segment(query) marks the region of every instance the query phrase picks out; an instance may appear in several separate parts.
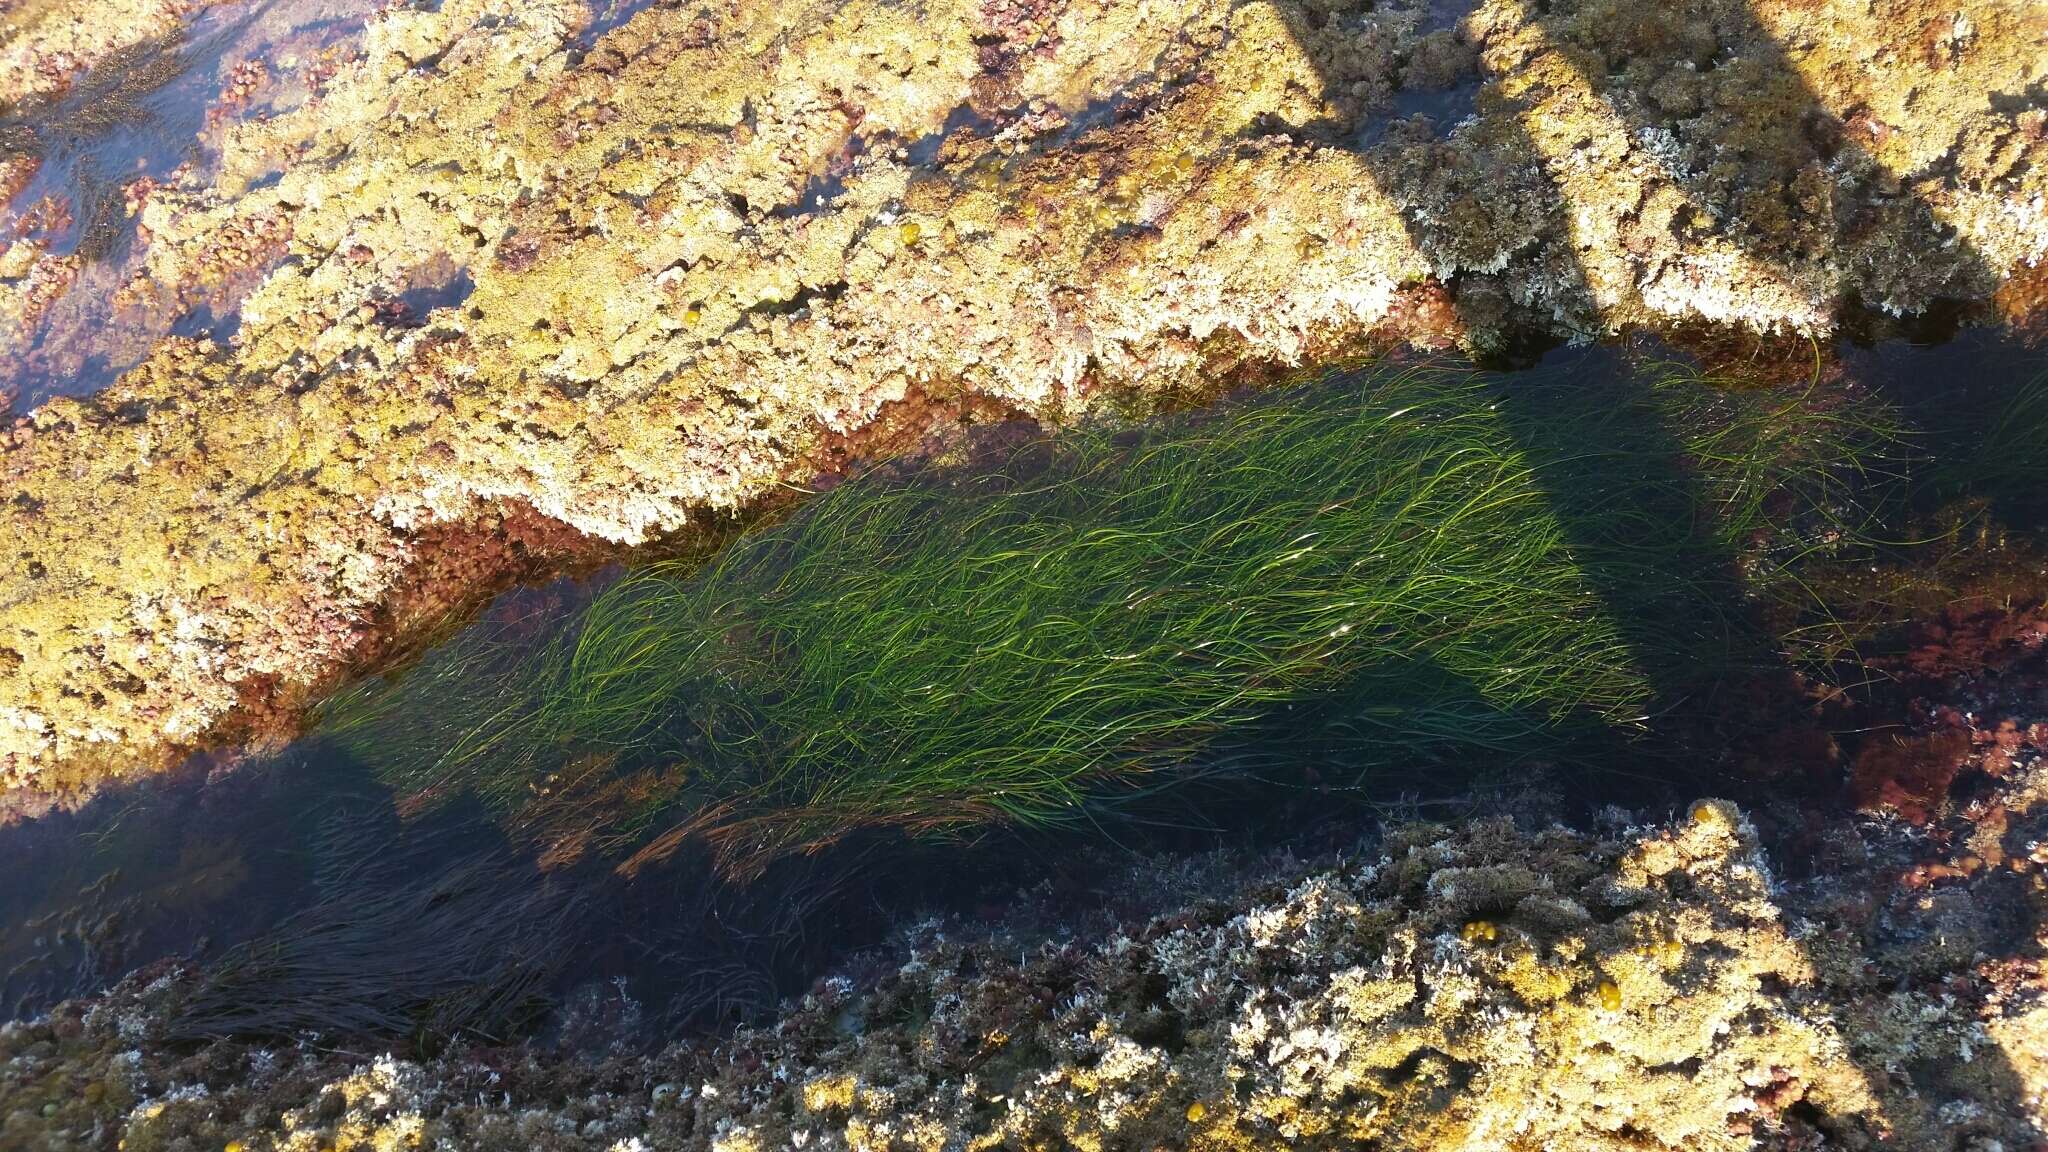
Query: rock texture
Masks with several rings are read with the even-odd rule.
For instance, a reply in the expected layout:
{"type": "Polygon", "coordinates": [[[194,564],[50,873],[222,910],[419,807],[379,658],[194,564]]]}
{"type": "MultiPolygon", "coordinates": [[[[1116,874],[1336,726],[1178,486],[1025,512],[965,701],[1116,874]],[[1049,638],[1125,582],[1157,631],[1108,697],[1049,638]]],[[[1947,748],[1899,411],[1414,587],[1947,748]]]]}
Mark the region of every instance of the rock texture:
{"type": "Polygon", "coordinates": [[[537,1049],[462,1051],[426,1063],[352,1056],[315,1044],[278,1052],[224,1042],[188,1056],[158,1039],[193,979],[179,970],[139,973],[110,994],[0,1029],[0,1133],[13,1148],[610,1150],[1172,1148],[1191,1149],[1744,1149],[2032,1147],[2048,1118],[2042,966],[2048,764],[2028,745],[1971,810],[1972,834],[1950,844],[1895,819],[1855,821],[1808,807],[1790,828],[1823,846],[1789,879],[1734,804],[1702,800],[1670,822],[1643,825],[1615,812],[1604,834],[1495,819],[1401,827],[1361,859],[1315,866],[1269,862],[1247,879],[1216,859],[1153,862],[1122,883],[1182,892],[1189,905],[1128,931],[1052,944],[930,924],[909,931],[905,961],[866,982],[830,978],[770,1028],[648,1056],[556,1057],[537,1049]]]}
{"type": "Polygon", "coordinates": [[[50,97],[70,87],[78,73],[142,45],[173,36],[192,13],[206,6],[207,0],[94,0],[88,3],[72,3],[65,0],[30,0],[10,6],[0,18],[0,101],[9,106],[50,97]]]}
{"type": "MultiPolygon", "coordinates": [[[[237,320],[231,337],[151,336],[146,357],[99,395],[34,403],[0,439],[0,788],[17,811],[165,764],[187,749],[285,725],[312,695],[506,579],[667,536],[831,472],[882,436],[995,412],[1067,420],[1104,395],[1170,396],[1374,339],[1498,349],[1529,330],[1579,337],[1644,325],[1823,335],[1850,305],[1907,313],[1949,297],[2032,318],[2048,246],[2048,10],[1999,0],[1697,0],[1676,8],[1599,0],[1411,4],[1282,0],[723,0],[593,15],[571,0],[448,0],[379,11],[350,53],[299,78],[303,100],[261,103],[268,73],[235,77],[212,162],[127,190],[141,255],[110,324],[168,333],[187,309],[237,320]]],[[[66,291],[34,276],[44,257],[0,252],[0,293],[66,291]]],[[[0,72],[10,102],[47,89],[42,65],[0,72]]]]}

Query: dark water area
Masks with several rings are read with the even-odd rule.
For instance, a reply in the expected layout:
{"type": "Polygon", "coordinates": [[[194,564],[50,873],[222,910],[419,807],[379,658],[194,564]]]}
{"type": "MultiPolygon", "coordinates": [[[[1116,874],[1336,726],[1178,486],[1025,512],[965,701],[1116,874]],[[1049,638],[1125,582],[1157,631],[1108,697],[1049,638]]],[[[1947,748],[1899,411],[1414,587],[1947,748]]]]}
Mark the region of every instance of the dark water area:
{"type": "Polygon", "coordinates": [[[854,836],[817,854],[783,859],[743,882],[718,875],[708,859],[688,851],[628,879],[595,862],[547,870],[509,841],[491,813],[466,800],[417,816],[363,764],[316,739],[216,780],[161,781],[101,797],[83,810],[0,831],[0,873],[18,879],[0,888],[0,1019],[32,1018],[64,999],[103,990],[129,972],[172,957],[211,973],[213,982],[174,1027],[173,1036],[195,1042],[225,1034],[284,1040],[310,1033],[430,1047],[455,1035],[498,1042],[528,1036],[588,1051],[649,1045],[758,1020],[826,975],[848,969],[920,918],[1005,919],[1053,936],[1095,914],[1120,914],[1125,895],[1105,883],[1117,858],[1142,851],[1265,851],[1276,845],[1341,844],[1357,830],[1326,802],[1306,812],[1292,795],[1264,798],[1226,824],[1191,805],[1188,821],[1073,835],[992,834],[963,841],[917,843],[893,832],[854,836]],[[1014,917],[1025,891],[1054,917],[1034,927],[1014,917]],[[463,1000],[484,990],[501,1001],[476,1009],[463,1000]]]}
{"type": "Polygon", "coordinates": [[[628,23],[633,17],[649,6],[652,0],[590,0],[591,19],[571,43],[572,62],[578,58],[577,54],[586,54],[604,36],[628,23]]]}
{"type": "Polygon", "coordinates": [[[1480,81],[1474,78],[1447,88],[1435,89],[1402,89],[1394,93],[1388,108],[1383,112],[1370,118],[1354,137],[1354,146],[1361,149],[1369,148],[1385,140],[1393,126],[1421,117],[1427,120],[1429,131],[1436,137],[1444,137],[1460,122],[1475,112],[1480,81]]]}
{"type": "Polygon", "coordinates": [[[1841,356],[1849,378],[1891,400],[1920,437],[1921,448],[1946,463],[1936,472],[1937,498],[1982,500],[1995,519],[2011,527],[2033,530],[2048,522],[2048,444],[2038,438],[2048,401],[2040,382],[2048,371],[2048,349],[2017,344],[1987,329],[1966,329],[1952,334],[1938,327],[1920,339],[1850,346],[1841,356]]]}
{"type": "MultiPolygon", "coordinates": [[[[456,1033],[485,1041],[528,1036],[589,1051],[651,1044],[756,1020],[926,916],[980,919],[1012,915],[1019,893],[1030,888],[1061,917],[1114,908],[1124,894],[1103,886],[1103,851],[1242,849],[1343,834],[1275,808],[1270,815],[1219,823],[1212,812],[1113,834],[987,835],[925,844],[888,832],[854,836],[820,853],[781,860],[743,881],[719,875],[708,856],[687,850],[628,879],[599,859],[547,866],[509,839],[499,817],[467,796],[442,804],[394,791],[369,764],[315,734],[282,753],[223,768],[199,756],[178,773],[102,794],[84,807],[0,830],[0,921],[0,1019],[32,1018],[67,998],[96,993],[132,971],[172,958],[221,975],[174,1033],[189,1042],[227,1034],[285,1039],[307,1032],[430,1046],[456,1033]],[[412,1021],[442,1010],[417,999],[432,988],[472,1013],[440,1034],[420,1034],[412,1021]],[[475,1010],[462,995],[481,986],[510,997],[475,1010]]],[[[614,569],[503,594],[470,629],[519,642],[582,607],[619,577],[614,569]]]]}
{"type": "Polygon", "coordinates": [[[1421,7],[1421,20],[1420,31],[1426,33],[1453,29],[1465,18],[1473,13],[1479,6],[1471,0],[1423,0],[1421,7]]]}
{"type": "MultiPolygon", "coordinates": [[[[1082,917],[1122,898],[1102,885],[1104,854],[1329,845],[1355,836],[1390,802],[1428,805],[1480,784],[1507,788],[1529,774],[1514,758],[1464,746],[1367,790],[1337,785],[1330,758],[1297,738],[1311,718],[1289,708],[1245,751],[1198,765],[1216,780],[1169,794],[1134,819],[1035,833],[996,831],[922,842],[886,829],[854,834],[814,854],[785,857],[742,879],[723,874],[692,845],[628,876],[599,853],[550,860],[508,829],[504,815],[466,795],[430,796],[394,787],[378,764],[317,734],[284,753],[207,775],[206,768],[103,795],[84,809],[0,830],[0,1015],[28,1017],[159,960],[179,957],[214,974],[207,994],[179,1026],[189,1040],[230,1033],[286,1037],[315,1030],[430,1045],[449,1035],[538,1036],[581,1047],[645,1043],[758,1018],[928,914],[986,920],[1007,914],[1020,890],[1039,889],[1047,906],[1082,917]]],[[[1965,332],[1938,342],[1889,341],[1839,350],[1840,379],[1818,385],[1884,396],[1940,457],[1982,466],[1935,474],[1942,496],[1981,498],[2012,523],[2039,523],[2042,413],[2007,410],[2041,394],[2043,354],[1987,332],[1965,332]]],[[[1576,774],[1575,806],[1682,803],[1701,780],[1661,778],[1641,770],[1642,741],[1586,742],[1613,760],[1613,771],[1576,774]]],[[[540,636],[609,585],[612,575],[505,595],[476,624],[499,637],[540,636]]],[[[1650,356],[1639,346],[1553,349],[1539,357],[1542,369],[1588,380],[1625,378],[1650,356]]],[[[1733,739],[1709,724],[1672,727],[1672,740],[1733,739]]],[[[1695,694],[1671,709],[1710,712],[1695,694]]]]}
{"type": "MultiPolygon", "coordinates": [[[[210,964],[283,924],[290,939],[325,925],[321,951],[338,966],[326,976],[373,979],[382,968],[364,955],[387,956],[395,992],[440,952],[524,953],[557,996],[585,983],[623,978],[647,1012],[668,1023],[718,1023],[791,992],[788,961],[828,940],[872,944],[881,937],[864,905],[818,872],[824,860],[762,878],[756,891],[777,893],[772,901],[724,890],[701,869],[678,865],[628,883],[588,869],[547,876],[511,852],[488,815],[465,803],[407,820],[367,767],[313,741],[272,760],[240,768],[222,781],[157,784],[103,797],[84,809],[0,832],[0,872],[17,879],[0,890],[0,1007],[9,1019],[35,1015],[58,1000],[104,988],[133,968],[173,955],[210,964]],[[487,900],[409,940],[375,917],[380,904],[406,908],[409,895],[459,891],[454,879],[481,865],[487,900]],[[531,939],[518,932],[538,914],[554,931],[574,925],[567,936],[531,939]],[[546,884],[568,896],[566,908],[530,897],[546,884]],[[667,980],[687,1002],[672,1007],[660,993],[667,980]],[[378,929],[358,937],[357,923],[378,929]]],[[[309,994],[292,998],[302,1018],[246,1022],[290,1034],[296,1024],[335,1023],[308,1006],[309,994]]],[[[852,850],[831,863],[848,864],[860,855],[852,850]]]]}

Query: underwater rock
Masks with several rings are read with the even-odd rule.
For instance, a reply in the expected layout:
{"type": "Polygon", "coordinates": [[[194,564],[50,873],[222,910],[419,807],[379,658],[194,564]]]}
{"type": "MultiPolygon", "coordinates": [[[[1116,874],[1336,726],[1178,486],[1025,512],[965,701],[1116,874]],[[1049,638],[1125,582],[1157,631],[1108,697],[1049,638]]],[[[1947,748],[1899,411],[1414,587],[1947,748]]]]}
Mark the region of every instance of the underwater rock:
{"type": "MultiPolygon", "coordinates": [[[[1764,333],[1826,335],[1849,305],[1903,314],[1955,299],[2029,320],[2040,294],[2021,291],[2048,250],[2048,110],[2041,99],[2048,11],[1991,0],[1889,0],[1847,12],[1786,0],[1707,0],[1678,13],[1607,2],[1416,4],[744,0],[643,10],[598,36],[580,3],[453,0],[377,12],[350,60],[328,62],[300,104],[239,115],[244,76],[224,89],[217,161],[129,191],[141,268],[121,296],[132,308],[233,312],[233,336],[163,335],[143,361],[98,395],[42,401],[0,435],[0,582],[0,796],[20,812],[168,763],[189,748],[288,729],[309,699],[507,581],[675,535],[937,426],[1003,414],[1068,421],[1107,397],[1196,394],[1367,341],[1500,350],[1531,330],[1553,336],[1706,324],[1764,333]]],[[[0,258],[0,294],[61,295],[71,282],[35,253],[0,258]]],[[[1,74],[10,103],[50,88],[38,66],[1,74]]],[[[52,0],[45,24],[95,7],[52,0]]]]}
{"type": "Polygon", "coordinates": [[[1909,825],[1809,804],[1785,820],[1710,799],[1654,824],[1609,809],[1602,831],[1573,831],[1536,811],[1394,827],[1354,857],[1316,861],[1157,858],[1103,879],[1175,910],[1100,936],[1045,940],[1021,907],[992,925],[926,923],[907,929],[900,961],[860,979],[829,977],[770,1026],[649,1054],[567,1055],[540,1047],[453,1050],[430,1060],[368,1059],[316,1043],[281,1051],[225,1041],[194,1052],[165,1041],[198,977],[176,969],[139,972],[110,993],[0,1028],[0,1111],[9,1147],[616,1149],[906,1149],[1042,1147],[1656,1149],[2025,1147],[2042,1126],[2042,853],[2019,850],[1926,885],[1894,882],[1913,867],[2048,837],[2048,761],[2032,755],[1964,807],[1979,833],[1942,844],[1909,825]]]}

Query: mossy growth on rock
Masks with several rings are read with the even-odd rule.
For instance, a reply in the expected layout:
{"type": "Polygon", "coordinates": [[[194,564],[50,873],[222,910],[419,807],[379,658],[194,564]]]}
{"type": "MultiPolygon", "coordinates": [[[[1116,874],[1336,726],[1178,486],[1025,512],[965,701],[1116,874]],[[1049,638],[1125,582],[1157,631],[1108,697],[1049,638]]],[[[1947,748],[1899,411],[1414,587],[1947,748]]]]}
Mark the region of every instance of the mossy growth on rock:
{"type": "Polygon", "coordinates": [[[1870,469],[1890,456],[1884,412],[1786,393],[1720,391],[1676,369],[1632,381],[1555,373],[1499,378],[1452,365],[1347,370],[1218,409],[1129,428],[1077,428],[1012,449],[995,466],[890,468],[848,481],[698,567],[655,565],[633,572],[541,641],[473,632],[406,673],[366,684],[329,705],[324,729],[410,796],[479,795],[566,857],[597,848],[640,862],[702,835],[737,868],[873,825],[936,833],[999,822],[1038,826],[1090,819],[1117,803],[1204,775],[1268,772],[1304,753],[1365,770],[1456,752],[1533,753],[1579,731],[1626,734],[1704,679],[1783,655],[1816,617],[1791,572],[1803,555],[1859,539],[1870,469]]]}

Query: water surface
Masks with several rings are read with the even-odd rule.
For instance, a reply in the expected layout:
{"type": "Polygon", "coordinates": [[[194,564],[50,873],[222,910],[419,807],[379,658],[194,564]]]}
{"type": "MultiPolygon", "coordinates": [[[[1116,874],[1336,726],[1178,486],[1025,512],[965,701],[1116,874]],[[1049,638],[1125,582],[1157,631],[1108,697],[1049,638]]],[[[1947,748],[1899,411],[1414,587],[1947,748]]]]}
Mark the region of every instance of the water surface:
{"type": "MultiPolygon", "coordinates": [[[[315,735],[287,752],[212,773],[198,761],[184,774],[103,795],[84,810],[0,829],[0,871],[15,880],[0,888],[0,1012],[20,1017],[103,987],[132,969],[172,956],[209,965],[250,959],[252,941],[289,942],[296,931],[343,941],[393,908],[467,906],[502,910],[492,916],[448,913],[446,951],[531,957],[536,1007],[519,1029],[560,1027],[546,1005],[609,1003],[656,1036],[758,1014],[923,911],[975,912],[998,908],[1019,885],[1050,880],[1074,886],[1076,906],[1086,902],[1086,880],[1073,872],[1076,843],[1230,842],[1259,821],[1242,793],[1221,808],[1188,805],[1184,824],[1083,830],[1078,839],[989,837],[977,843],[914,844],[894,833],[857,836],[819,856],[785,860],[746,882],[717,876],[705,855],[686,849],[661,866],[627,879],[596,857],[541,859],[499,825],[499,817],[468,798],[393,792],[378,768],[315,735]],[[560,931],[522,935],[504,908],[524,908],[560,931]]],[[[1997,444],[2023,476],[2040,467],[2042,448],[1978,417],[2039,376],[2040,354],[1992,335],[1971,332],[1951,341],[1844,346],[1834,387],[1888,396],[1935,444],[1948,437],[1963,460],[1984,443],[1997,444]]],[[[499,636],[538,635],[586,602],[596,587],[564,583],[506,595],[477,624],[499,636]]],[[[1631,355],[1597,348],[1555,350],[1543,358],[1546,370],[1606,375],[1629,371],[1631,355]]],[[[2023,489],[1981,492],[2009,522],[2039,515],[2023,489]]],[[[1301,773],[1266,799],[1284,808],[1317,789],[1317,765],[1304,762],[1301,773]]]]}

